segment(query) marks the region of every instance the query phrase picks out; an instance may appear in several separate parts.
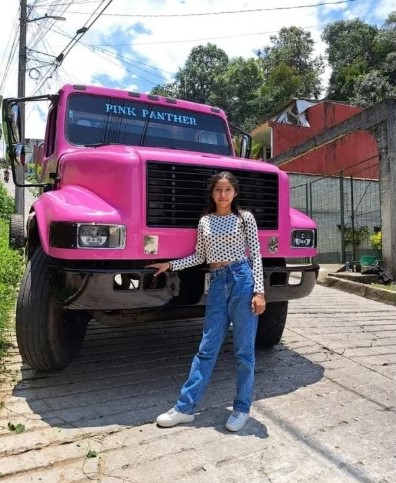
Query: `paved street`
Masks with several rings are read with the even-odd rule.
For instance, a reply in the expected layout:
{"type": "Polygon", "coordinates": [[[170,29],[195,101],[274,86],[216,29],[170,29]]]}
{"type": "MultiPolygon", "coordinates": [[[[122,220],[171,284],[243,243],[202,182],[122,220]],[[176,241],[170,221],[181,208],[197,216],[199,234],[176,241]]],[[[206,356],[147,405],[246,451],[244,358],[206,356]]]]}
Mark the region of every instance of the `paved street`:
{"type": "Polygon", "coordinates": [[[15,344],[7,361],[9,372],[1,399],[5,401],[0,413],[0,442],[1,480],[12,482],[85,482],[94,480],[104,482],[273,482],[395,482],[395,330],[396,308],[318,285],[310,297],[292,302],[283,343],[273,349],[258,351],[256,394],[251,420],[240,434],[229,434],[224,428],[234,391],[234,368],[231,333],[225,342],[211,384],[194,423],[170,429],[158,429],[154,422],[157,414],[171,407],[188,372],[191,359],[199,341],[201,325],[198,321],[148,323],[129,328],[108,328],[91,323],[82,349],[73,364],[61,372],[49,374],[36,373],[22,365],[15,344]],[[6,428],[8,423],[25,425],[25,431],[18,435],[6,428]]]}

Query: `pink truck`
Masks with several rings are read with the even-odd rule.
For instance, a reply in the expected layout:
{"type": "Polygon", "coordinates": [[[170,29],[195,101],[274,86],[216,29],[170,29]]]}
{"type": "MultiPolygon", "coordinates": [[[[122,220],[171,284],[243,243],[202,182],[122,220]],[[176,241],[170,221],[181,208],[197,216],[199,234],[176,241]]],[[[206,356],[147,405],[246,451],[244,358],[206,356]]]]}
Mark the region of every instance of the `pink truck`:
{"type": "Polygon", "coordinates": [[[204,315],[208,269],[205,265],[152,277],[155,270],[144,268],[149,263],[183,257],[194,252],[197,222],[206,203],[208,179],[217,171],[228,170],[237,176],[241,187],[240,206],[253,212],[258,224],[263,260],[267,309],[260,318],[257,339],[257,346],[271,346],[280,341],[285,325],[289,300],[309,295],[315,286],[319,267],[311,261],[316,254],[316,225],[308,216],[290,207],[288,175],[273,165],[249,159],[251,140],[249,135],[229,124],[223,111],[215,107],[158,96],[84,85],[65,85],[56,95],[3,100],[3,129],[14,181],[19,186],[39,187],[41,194],[31,207],[25,229],[21,214],[11,219],[10,237],[15,247],[25,246],[27,265],[20,287],[16,312],[16,330],[19,349],[23,359],[33,368],[46,371],[61,369],[69,364],[80,348],[89,320],[94,319],[108,326],[130,325],[137,321],[200,318],[204,315]],[[16,173],[24,153],[23,137],[20,129],[21,109],[33,101],[50,101],[43,149],[39,161],[40,180],[34,185],[17,182],[16,173]],[[306,262],[290,264],[294,259],[306,262]]]}

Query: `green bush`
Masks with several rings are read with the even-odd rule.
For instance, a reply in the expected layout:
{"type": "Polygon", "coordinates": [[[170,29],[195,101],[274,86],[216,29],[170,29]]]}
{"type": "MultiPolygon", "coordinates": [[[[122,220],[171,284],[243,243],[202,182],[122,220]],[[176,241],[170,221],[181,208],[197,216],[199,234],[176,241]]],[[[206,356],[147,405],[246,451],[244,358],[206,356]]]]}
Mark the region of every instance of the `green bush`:
{"type": "Polygon", "coordinates": [[[13,201],[7,194],[3,186],[0,185],[0,355],[3,354],[7,344],[5,330],[9,325],[10,315],[15,304],[16,292],[23,270],[24,263],[23,260],[23,254],[19,251],[11,250],[8,245],[9,231],[8,217],[15,211],[13,201]]]}
{"type": "MultiPolygon", "coordinates": [[[[11,197],[10,198],[6,190],[2,184],[0,184],[0,219],[3,219],[8,220],[11,214],[15,212],[15,207],[14,202],[11,197]]],[[[2,231],[0,233],[3,233],[3,229],[2,231]]]]}
{"type": "Polygon", "coordinates": [[[381,231],[380,231],[370,235],[370,243],[373,249],[380,251],[382,248],[382,235],[381,231]]]}

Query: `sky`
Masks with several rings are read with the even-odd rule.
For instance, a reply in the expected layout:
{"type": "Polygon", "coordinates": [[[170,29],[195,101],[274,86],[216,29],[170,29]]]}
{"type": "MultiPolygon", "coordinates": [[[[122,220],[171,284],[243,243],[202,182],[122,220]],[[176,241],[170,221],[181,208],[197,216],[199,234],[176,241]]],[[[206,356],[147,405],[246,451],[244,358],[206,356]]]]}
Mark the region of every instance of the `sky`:
{"type": "MultiPolygon", "coordinates": [[[[257,50],[270,43],[270,36],[275,34],[283,27],[297,26],[310,31],[315,42],[317,54],[324,54],[326,47],[320,37],[323,28],[332,21],[360,18],[370,24],[382,26],[390,12],[395,9],[395,0],[221,0],[32,0],[28,1],[29,8],[27,30],[28,59],[26,81],[26,96],[53,93],[66,83],[91,84],[101,85],[133,91],[148,92],[157,85],[172,81],[179,69],[183,67],[193,47],[213,43],[226,52],[229,57],[254,57],[257,50]],[[54,59],[62,53],[66,54],[61,64],[54,72],[54,59]],[[89,27],[83,36],[76,35],[76,31],[85,27],[89,27]],[[45,19],[45,15],[61,17],[65,20],[45,19]]],[[[19,0],[8,0],[1,3],[0,27],[0,95],[6,97],[17,96],[19,28],[19,0]]],[[[43,123],[44,111],[27,112],[27,137],[43,137],[43,123]]],[[[324,85],[331,72],[327,68],[323,78],[324,85]]]]}

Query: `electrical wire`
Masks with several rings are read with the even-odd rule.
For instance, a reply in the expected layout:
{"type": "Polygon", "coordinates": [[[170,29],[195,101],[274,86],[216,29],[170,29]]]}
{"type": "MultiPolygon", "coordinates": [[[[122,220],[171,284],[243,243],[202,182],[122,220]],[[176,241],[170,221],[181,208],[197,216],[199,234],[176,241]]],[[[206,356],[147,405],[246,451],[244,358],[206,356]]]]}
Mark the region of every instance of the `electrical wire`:
{"type": "MultiPolygon", "coordinates": [[[[243,34],[239,34],[223,36],[190,39],[172,40],[168,41],[148,42],[133,42],[133,46],[153,45],[170,44],[206,41],[226,39],[230,39],[243,37],[254,36],[278,33],[279,29],[277,30],[260,32],[243,34]]],[[[128,43],[122,44],[88,44],[92,46],[103,47],[107,46],[110,47],[118,47],[131,45],[132,42],[128,43]]],[[[302,29],[321,28],[321,25],[314,25],[312,26],[299,27],[302,29]]]]}
{"type": "Polygon", "coordinates": [[[3,57],[1,62],[1,66],[3,66],[4,59],[9,48],[9,52],[5,68],[0,70],[4,71],[3,72],[2,79],[0,85],[0,92],[2,92],[7,80],[9,71],[12,64],[15,58],[17,48],[18,30],[18,14],[14,20],[14,25],[10,36],[3,54],[3,57]],[[11,41],[11,47],[9,47],[11,41]]]}
{"type": "MultiPolygon", "coordinates": [[[[128,57],[122,56],[120,54],[112,52],[112,51],[101,48],[103,46],[92,44],[86,43],[82,41],[80,43],[85,47],[91,47],[109,55],[110,55],[118,60],[132,66],[135,64],[138,64],[158,71],[167,74],[174,75],[174,73],[151,65],[128,57]]],[[[69,34],[65,32],[57,27],[51,29],[58,34],[70,38],[69,34]]],[[[144,69],[140,69],[145,71],[151,73],[145,69],[144,69]]],[[[161,76],[156,75],[159,77],[161,76]]]]}
{"type": "Polygon", "coordinates": [[[95,10],[91,16],[80,29],[78,29],[74,37],[58,56],[56,60],[60,63],[62,63],[65,57],[68,55],[72,48],[73,48],[98,19],[108,7],[109,7],[113,0],[109,0],[107,4],[95,18],[89,23],[93,17],[99,9],[105,2],[105,0],[103,0],[99,6],[95,10]]]}
{"type": "MultiPolygon", "coordinates": [[[[273,7],[254,9],[250,9],[230,11],[211,12],[199,13],[171,14],[127,14],[123,13],[117,14],[116,13],[110,14],[103,14],[106,16],[114,16],[144,18],[159,18],[182,17],[208,16],[219,15],[237,14],[250,13],[254,13],[266,11],[274,11],[287,10],[309,8],[314,8],[322,6],[331,5],[350,3],[357,1],[358,0],[338,0],[331,2],[322,2],[314,4],[302,5],[291,6],[285,7],[273,7]]],[[[74,13],[82,13],[80,12],[71,12],[74,13]]]]}
{"type": "MultiPolygon", "coordinates": [[[[174,73],[143,63],[121,55],[108,50],[85,43],[81,41],[80,44],[95,54],[113,64],[119,67],[119,62],[121,62],[125,71],[133,75],[149,84],[151,87],[158,84],[142,76],[137,74],[129,69],[123,64],[125,64],[148,73],[149,74],[159,78],[159,79],[163,80],[164,76],[151,72],[148,70],[133,64],[139,64],[149,68],[154,69],[167,74],[174,75],[174,73]],[[120,61],[115,63],[115,60],[120,61]]],[[[71,38],[68,34],[60,29],[56,29],[55,32],[68,38],[71,38]]]]}
{"type": "Polygon", "coordinates": [[[100,17],[103,13],[109,6],[113,0],[109,0],[102,10],[97,14],[96,13],[102,6],[106,2],[103,0],[99,6],[95,10],[90,17],[85,23],[82,28],[78,29],[75,35],[62,51],[56,58],[54,64],[52,68],[48,69],[40,85],[37,87],[32,95],[36,95],[49,79],[51,79],[68,54],[69,54],[72,49],[80,40],[83,36],[92,26],[100,17]]]}

